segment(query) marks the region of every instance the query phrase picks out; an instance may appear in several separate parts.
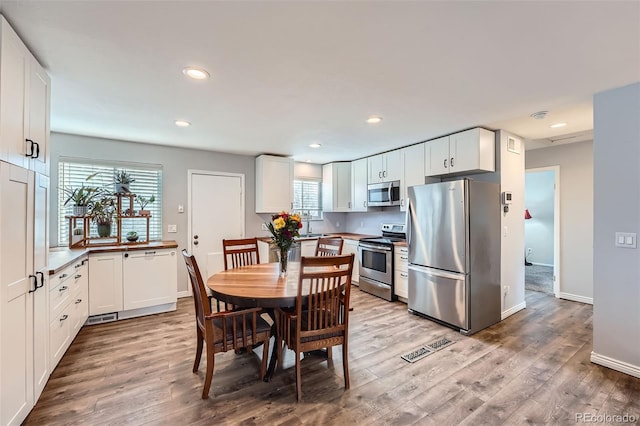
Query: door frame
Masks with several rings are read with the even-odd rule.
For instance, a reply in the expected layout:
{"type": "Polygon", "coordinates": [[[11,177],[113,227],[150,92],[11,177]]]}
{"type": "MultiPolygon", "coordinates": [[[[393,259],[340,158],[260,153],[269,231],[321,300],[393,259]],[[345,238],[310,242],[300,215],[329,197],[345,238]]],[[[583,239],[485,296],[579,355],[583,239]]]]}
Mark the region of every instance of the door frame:
{"type": "MultiPolygon", "coordinates": [[[[554,253],[553,291],[556,298],[559,298],[560,292],[560,288],[561,266],[560,262],[561,258],[560,253],[560,185],[560,168],[559,164],[554,166],[549,166],[525,169],[525,174],[530,173],[550,171],[554,171],[554,235],[553,239],[554,253]]],[[[526,253],[526,243],[523,251],[526,253]]],[[[525,191],[526,189],[526,178],[525,180],[525,191]]],[[[525,241],[526,239],[526,231],[525,233],[525,241]]]]}
{"type": "MultiPolygon", "coordinates": [[[[192,179],[194,175],[201,175],[218,176],[240,178],[241,192],[241,205],[240,207],[242,219],[242,225],[241,229],[242,237],[244,237],[246,230],[245,193],[245,174],[241,173],[233,173],[212,171],[192,169],[187,169],[188,174],[187,181],[188,186],[187,191],[188,198],[187,199],[188,216],[187,235],[188,242],[187,244],[190,255],[193,253],[192,224],[192,179]]],[[[191,297],[192,294],[192,289],[190,284],[188,287],[188,292],[191,297]]]]}

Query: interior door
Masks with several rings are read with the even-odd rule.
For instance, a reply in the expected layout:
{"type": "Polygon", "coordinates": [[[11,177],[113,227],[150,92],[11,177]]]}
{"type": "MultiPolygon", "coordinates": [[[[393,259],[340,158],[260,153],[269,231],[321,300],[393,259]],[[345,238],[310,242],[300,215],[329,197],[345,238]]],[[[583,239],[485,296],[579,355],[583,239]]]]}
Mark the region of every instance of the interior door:
{"type": "Polygon", "coordinates": [[[244,226],[245,220],[244,195],[244,175],[199,171],[189,171],[189,221],[190,251],[195,257],[204,280],[210,276],[224,269],[224,264],[222,246],[222,240],[244,238],[245,232],[244,226]]]}

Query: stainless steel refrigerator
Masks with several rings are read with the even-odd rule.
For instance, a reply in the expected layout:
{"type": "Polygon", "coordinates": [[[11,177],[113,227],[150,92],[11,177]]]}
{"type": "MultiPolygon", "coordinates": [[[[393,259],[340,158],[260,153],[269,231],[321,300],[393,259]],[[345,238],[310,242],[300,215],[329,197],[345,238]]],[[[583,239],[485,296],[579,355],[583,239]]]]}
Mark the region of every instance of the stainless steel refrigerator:
{"type": "Polygon", "coordinates": [[[464,334],[471,334],[500,321],[501,313],[500,288],[500,248],[501,230],[500,222],[501,210],[499,184],[462,179],[410,187],[407,223],[407,240],[409,247],[409,281],[408,306],[410,311],[427,317],[459,330],[464,334]]]}

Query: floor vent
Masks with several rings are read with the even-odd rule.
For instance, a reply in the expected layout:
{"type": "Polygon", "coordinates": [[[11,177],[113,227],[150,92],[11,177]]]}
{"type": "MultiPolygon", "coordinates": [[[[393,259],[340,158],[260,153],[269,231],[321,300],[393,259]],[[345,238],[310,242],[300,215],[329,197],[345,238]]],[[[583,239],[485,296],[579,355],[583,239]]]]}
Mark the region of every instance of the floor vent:
{"type": "Polygon", "coordinates": [[[117,312],[113,313],[110,313],[98,315],[93,316],[89,317],[86,323],[87,325],[91,325],[116,321],[118,318],[117,312]]]}
{"type": "Polygon", "coordinates": [[[445,347],[455,343],[455,342],[444,337],[441,338],[422,346],[419,348],[406,354],[401,356],[401,358],[408,362],[412,363],[424,358],[444,348],[445,347]]]}

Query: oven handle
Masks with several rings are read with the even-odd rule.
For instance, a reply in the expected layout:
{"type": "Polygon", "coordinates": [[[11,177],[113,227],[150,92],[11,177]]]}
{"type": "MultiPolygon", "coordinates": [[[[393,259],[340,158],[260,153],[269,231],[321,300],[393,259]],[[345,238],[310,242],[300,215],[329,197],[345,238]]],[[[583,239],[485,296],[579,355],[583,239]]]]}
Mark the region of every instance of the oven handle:
{"type": "Polygon", "coordinates": [[[392,251],[391,247],[384,246],[372,245],[361,243],[359,243],[359,247],[369,249],[374,251],[383,252],[392,251]]]}

